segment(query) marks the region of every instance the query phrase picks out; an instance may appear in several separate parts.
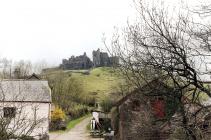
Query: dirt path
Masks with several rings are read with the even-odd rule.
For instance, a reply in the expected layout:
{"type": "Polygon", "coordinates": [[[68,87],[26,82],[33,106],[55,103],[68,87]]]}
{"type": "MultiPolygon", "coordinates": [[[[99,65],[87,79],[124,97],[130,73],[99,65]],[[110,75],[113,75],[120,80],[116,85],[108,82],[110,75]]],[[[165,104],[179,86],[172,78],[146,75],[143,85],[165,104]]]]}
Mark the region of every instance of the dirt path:
{"type": "Polygon", "coordinates": [[[87,132],[86,127],[90,120],[90,118],[87,118],[85,119],[69,131],[64,133],[50,133],[50,140],[104,140],[101,138],[102,139],[98,138],[90,138],[89,136],[89,132],[87,132]]]}

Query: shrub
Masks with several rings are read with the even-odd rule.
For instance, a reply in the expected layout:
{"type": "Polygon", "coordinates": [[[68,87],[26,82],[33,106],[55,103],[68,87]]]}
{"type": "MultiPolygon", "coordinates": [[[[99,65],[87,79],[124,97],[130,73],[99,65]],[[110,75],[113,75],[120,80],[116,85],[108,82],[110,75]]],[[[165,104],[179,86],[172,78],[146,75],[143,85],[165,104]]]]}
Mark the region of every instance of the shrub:
{"type": "Polygon", "coordinates": [[[111,108],[112,108],[114,103],[109,97],[105,97],[100,103],[100,105],[103,111],[107,113],[110,112],[111,108]]]}
{"type": "Polygon", "coordinates": [[[57,107],[56,107],[54,111],[53,111],[51,115],[51,120],[53,121],[55,121],[62,120],[60,121],[65,120],[66,115],[65,114],[63,110],[61,108],[57,107]]]}
{"type": "Polygon", "coordinates": [[[118,132],[119,128],[119,115],[118,108],[117,107],[113,107],[111,110],[111,123],[112,127],[115,132],[118,132]]]}
{"type": "Polygon", "coordinates": [[[50,130],[62,130],[66,129],[66,124],[65,122],[66,116],[64,112],[61,108],[57,107],[56,107],[54,111],[52,112],[51,117],[50,130]]]}
{"type": "Polygon", "coordinates": [[[110,132],[109,128],[110,130],[112,128],[111,123],[111,119],[107,118],[103,118],[101,123],[102,125],[102,129],[106,132],[108,132],[106,133],[110,132]]]}
{"type": "MultiPolygon", "coordinates": [[[[191,137],[187,135],[187,133],[185,129],[181,127],[177,127],[179,128],[176,128],[172,134],[170,135],[170,139],[168,140],[182,140],[193,139],[191,137]]],[[[193,128],[192,131],[192,132],[196,137],[197,140],[202,140],[203,139],[203,135],[200,129],[193,128]]]]}
{"type": "Polygon", "coordinates": [[[81,74],[87,75],[90,75],[90,71],[85,71],[81,74]]]}
{"type": "Polygon", "coordinates": [[[88,107],[83,105],[77,104],[78,105],[74,105],[70,110],[69,108],[68,114],[71,120],[72,119],[78,118],[88,113],[88,107]]]}
{"type": "Polygon", "coordinates": [[[96,98],[94,97],[87,96],[84,100],[84,104],[85,104],[91,107],[94,107],[96,103],[96,98]]]}

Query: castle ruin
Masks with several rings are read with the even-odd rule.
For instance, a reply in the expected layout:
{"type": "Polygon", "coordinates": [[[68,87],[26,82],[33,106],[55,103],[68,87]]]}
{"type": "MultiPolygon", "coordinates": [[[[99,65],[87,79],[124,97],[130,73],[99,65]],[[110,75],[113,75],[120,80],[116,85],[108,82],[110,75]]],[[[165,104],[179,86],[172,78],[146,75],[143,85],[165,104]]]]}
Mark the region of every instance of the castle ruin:
{"type": "Polygon", "coordinates": [[[116,56],[109,57],[108,53],[105,52],[101,52],[99,48],[97,51],[93,51],[92,56],[93,54],[93,63],[94,67],[101,67],[106,66],[108,67],[119,64],[119,58],[116,56]]]}
{"type": "Polygon", "coordinates": [[[83,55],[78,56],[74,57],[76,56],[72,56],[68,59],[64,59],[63,58],[62,63],[60,67],[64,69],[72,70],[79,69],[88,69],[92,67],[93,65],[92,61],[90,59],[86,54],[85,52],[83,55]]]}
{"type": "Polygon", "coordinates": [[[119,58],[115,56],[113,57],[109,57],[108,53],[104,52],[101,52],[99,48],[98,50],[92,52],[93,58],[93,63],[90,59],[85,52],[83,55],[77,56],[72,56],[68,59],[64,59],[62,60],[62,64],[60,66],[62,69],[69,70],[85,69],[89,69],[93,67],[102,67],[106,66],[107,67],[111,67],[111,66],[119,64],[119,58]]]}

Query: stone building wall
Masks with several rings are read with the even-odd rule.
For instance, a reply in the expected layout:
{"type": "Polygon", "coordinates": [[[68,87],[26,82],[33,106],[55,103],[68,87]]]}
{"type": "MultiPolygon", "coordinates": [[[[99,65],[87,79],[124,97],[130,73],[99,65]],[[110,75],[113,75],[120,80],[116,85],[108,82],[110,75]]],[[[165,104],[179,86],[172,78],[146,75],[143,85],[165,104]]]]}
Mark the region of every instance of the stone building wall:
{"type": "Polygon", "coordinates": [[[117,140],[164,140],[168,138],[169,137],[169,133],[167,132],[163,132],[159,129],[157,125],[153,124],[153,120],[152,111],[150,106],[150,102],[146,99],[142,99],[136,96],[138,96],[139,95],[135,95],[129,99],[121,105],[119,107],[119,124],[117,136],[114,138],[117,140]]]}
{"type": "Polygon", "coordinates": [[[119,117],[117,119],[114,117],[112,119],[112,125],[114,129],[115,133],[115,140],[166,140],[168,139],[170,134],[171,134],[169,124],[165,121],[161,121],[161,120],[165,119],[165,109],[166,101],[161,95],[164,93],[171,92],[172,89],[168,87],[164,84],[158,80],[154,80],[147,85],[139,89],[137,89],[128,94],[119,101],[116,104],[118,115],[114,115],[119,117]],[[154,93],[163,93],[158,96],[154,96],[156,97],[148,96],[143,96],[145,95],[149,95],[154,93]],[[118,122],[118,127],[115,126],[117,126],[116,122],[118,122]],[[156,88],[151,88],[152,86],[156,88]]]}
{"type": "MultiPolygon", "coordinates": [[[[156,140],[179,139],[187,139],[187,136],[184,130],[183,117],[180,111],[178,111],[178,105],[176,100],[166,96],[162,96],[174,91],[174,88],[169,87],[165,84],[163,79],[155,79],[144,86],[129,93],[115,104],[115,110],[112,109],[112,127],[115,132],[115,140],[156,140]],[[174,106],[174,108],[169,108],[169,105],[174,106]],[[170,120],[166,119],[170,117],[172,118],[170,120]],[[149,96],[151,95],[157,95],[155,96],[149,96]],[[169,110],[171,112],[169,115],[169,110]]],[[[188,118],[190,119],[188,124],[192,124],[191,121],[195,121],[201,128],[193,131],[198,134],[197,139],[201,139],[201,136],[205,138],[204,140],[210,139],[211,129],[211,115],[209,106],[204,113],[203,111],[195,117],[189,113],[188,118]]],[[[185,105],[185,109],[195,115],[198,110],[202,108],[196,104],[194,104],[185,97],[183,101],[185,105]]]]}

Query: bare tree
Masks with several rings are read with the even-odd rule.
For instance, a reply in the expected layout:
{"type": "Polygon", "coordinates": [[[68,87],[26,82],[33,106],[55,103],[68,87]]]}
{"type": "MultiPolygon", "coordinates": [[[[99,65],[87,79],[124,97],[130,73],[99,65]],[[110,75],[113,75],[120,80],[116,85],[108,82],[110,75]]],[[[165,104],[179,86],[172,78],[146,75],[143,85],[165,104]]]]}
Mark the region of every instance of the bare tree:
{"type": "Polygon", "coordinates": [[[48,65],[46,61],[44,60],[37,62],[34,64],[32,70],[33,68],[33,72],[38,74],[42,73],[42,70],[48,67],[48,65]]]}
{"type": "Polygon", "coordinates": [[[85,100],[86,96],[84,96],[83,87],[82,88],[78,80],[70,75],[61,71],[54,77],[52,76],[46,76],[49,82],[50,86],[52,90],[52,99],[54,103],[55,104],[62,108],[66,113],[70,112],[71,109],[76,105],[82,104],[86,104],[85,100]]]}
{"type": "Polygon", "coordinates": [[[7,78],[7,79],[11,78],[12,72],[12,60],[8,60],[7,58],[3,58],[1,61],[2,65],[2,78],[5,78],[3,79],[7,78]]]}
{"type": "Polygon", "coordinates": [[[211,5],[210,1],[206,0],[199,0],[197,6],[193,7],[188,7],[191,11],[195,13],[204,18],[207,17],[211,16],[211,5]]]}
{"type": "Polygon", "coordinates": [[[182,126],[190,139],[197,139],[195,129],[201,127],[197,125],[198,120],[192,118],[197,118],[201,111],[204,111],[206,108],[199,98],[201,94],[205,94],[211,97],[211,92],[204,84],[200,77],[201,74],[207,73],[201,70],[208,65],[205,60],[211,55],[209,53],[210,49],[209,40],[202,38],[209,36],[209,32],[201,32],[207,30],[209,26],[196,24],[190,17],[188,12],[185,14],[178,13],[172,17],[167,9],[163,5],[155,7],[155,6],[150,7],[142,1],[135,3],[139,14],[140,22],[133,25],[128,24],[128,27],[124,29],[124,31],[120,33],[118,32],[114,34],[111,46],[108,50],[115,56],[119,57],[121,62],[119,67],[124,76],[139,89],[144,84],[148,84],[152,79],[159,78],[175,89],[176,91],[163,96],[173,97],[175,101],[179,101],[179,108],[178,110],[182,116],[182,126]],[[190,112],[184,102],[184,97],[189,98],[192,104],[196,104],[200,106],[199,112],[190,112]]]}
{"type": "Polygon", "coordinates": [[[28,61],[20,60],[20,61],[15,63],[14,66],[14,76],[17,78],[23,78],[29,76],[32,72],[32,65],[30,61],[28,61]]]}
{"type": "Polygon", "coordinates": [[[0,66],[1,64],[0,72],[1,78],[5,79],[20,78],[25,78],[31,74],[32,73],[40,74],[44,68],[46,68],[48,64],[43,60],[33,64],[29,61],[21,60],[13,63],[13,61],[6,58],[2,58],[1,60],[0,58],[0,66]]]}
{"type": "Polygon", "coordinates": [[[191,29],[192,34],[194,34],[197,40],[200,41],[200,44],[203,45],[206,50],[211,51],[211,43],[210,45],[211,37],[211,27],[210,23],[211,11],[211,5],[210,1],[206,0],[199,0],[197,5],[192,7],[186,6],[187,7],[186,9],[192,13],[195,17],[195,19],[198,19],[193,21],[196,26],[197,24],[197,28],[193,29],[191,29]]]}

